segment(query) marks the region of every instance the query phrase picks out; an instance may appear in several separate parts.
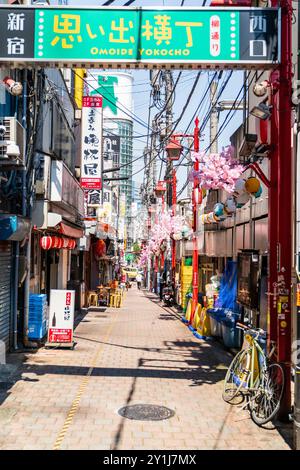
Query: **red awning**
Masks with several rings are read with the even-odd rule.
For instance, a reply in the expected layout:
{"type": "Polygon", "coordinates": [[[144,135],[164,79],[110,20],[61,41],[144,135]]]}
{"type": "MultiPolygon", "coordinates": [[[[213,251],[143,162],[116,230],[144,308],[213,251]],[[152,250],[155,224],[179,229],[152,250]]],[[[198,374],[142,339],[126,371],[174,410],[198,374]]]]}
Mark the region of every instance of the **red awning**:
{"type": "Polygon", "coordinates": [[[84,235],[84,231],[85,230],[72,227],[62,222],[58,225],[58,232],[66,236],[74,238],[82,238],[84,235]]]}

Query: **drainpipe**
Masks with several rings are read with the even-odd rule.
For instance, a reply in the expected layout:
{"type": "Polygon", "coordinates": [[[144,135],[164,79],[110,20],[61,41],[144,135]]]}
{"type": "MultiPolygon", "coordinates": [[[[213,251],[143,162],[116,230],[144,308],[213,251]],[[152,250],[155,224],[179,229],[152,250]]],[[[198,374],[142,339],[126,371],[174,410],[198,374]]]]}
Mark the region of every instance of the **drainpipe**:
{"type": "MultiPolygon", "coordinates": [[[[26,264],[28,271],[24,283],[24,288],[23,329],[23,343],[25,347],[37,347],[37,343],[28,341],[28,336],[29,305],[30,276],[31,247],[31,232],[32,228],[30,224],[30,227],[28,237],[28,241],[26,245],[26,264]]],[[[25,167],[22,173],[22,213],[23,217],[30,216],[27,212],[27,185],[26,181],[27,169],[27,158],[25,162],[25,167]]],[[[27,110],[27,70],[24,71],[23,92],[23,103],[22,124],[26,132],[27,128],[26,114],[27,110]]],[[[25,156],[27,156],[27,146],[25,143],[25,156]]]]}
{"type": "MultiPolygon", "coordinates": [[[[28,310],[29,286],[27,282],[29,276],[27,273],[24,283],[24,304],[23,327],[23,342],[25,347],[27,346],[28,336],[28,318],[29,314],[28,310]]],[[[22,214],[25,218],[27,214],[27,187],[26,183],[27,165],[27,138],[26,138],[24,154],[25,154],[25,167],[22,173],[22,214]]],[[[26,118],[27,106],[27,70],[24,70],[23,91],[23,101],[22,120],[22,124],[24,128],[26,134],[27,128],[27,122],[26,118]]],[[[28,264],[28,246],[30,246],[31,240],[31,229],[28,236],[28,241],[26,245],[26,251],[27,267],[31,265],[28,264]]],[[[30,257],[29,262],[30,263],[30,257]]]]}
{"type": "MultiPolygon", "coordinates": [[[[18,284],[19,262],[20,244],[18,240],[12,243],[14,248],[13,253],[13,257],[14,261],[13,266],[13,283],[12,306],[12,311],[11,322],[12,334],[11,338],[12,342],[12,350],[18,350],[17,335],[17,326],[18,304],[18,284]]],[[[18,97],[16,97],[15,118],[17,118],[18,101],[18,97]]],[[[23,93],[24,95],[24,90],[23,93]]]]}

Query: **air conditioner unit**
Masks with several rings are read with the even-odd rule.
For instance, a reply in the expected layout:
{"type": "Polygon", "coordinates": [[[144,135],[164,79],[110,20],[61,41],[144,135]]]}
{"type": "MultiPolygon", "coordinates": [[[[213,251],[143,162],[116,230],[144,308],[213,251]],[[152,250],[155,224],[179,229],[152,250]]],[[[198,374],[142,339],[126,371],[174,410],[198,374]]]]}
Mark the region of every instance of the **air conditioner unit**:
{"type": "Polygon", "coordinates": [[[17,167],[23,167],[25,161],[24,154],[25,148],[26,134],[25,130],[18,120],[14,117],[5,117],[0,120],[0,166],[5,168],[5,170],[14,169],[17,167]]]}

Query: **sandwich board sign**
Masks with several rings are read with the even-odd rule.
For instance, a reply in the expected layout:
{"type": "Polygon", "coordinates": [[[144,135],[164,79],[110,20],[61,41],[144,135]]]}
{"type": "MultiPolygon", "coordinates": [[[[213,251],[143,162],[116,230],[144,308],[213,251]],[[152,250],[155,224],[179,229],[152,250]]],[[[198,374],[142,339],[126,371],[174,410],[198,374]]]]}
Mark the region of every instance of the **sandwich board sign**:
{"type": "Polygon", "coordinates": [[[74,320],[75,294],[75,290],[63,290],[51,289],[50,294],[49,322],[47,347],[55,346],[70,347],[74,346],[73,338],[74,320]]]}

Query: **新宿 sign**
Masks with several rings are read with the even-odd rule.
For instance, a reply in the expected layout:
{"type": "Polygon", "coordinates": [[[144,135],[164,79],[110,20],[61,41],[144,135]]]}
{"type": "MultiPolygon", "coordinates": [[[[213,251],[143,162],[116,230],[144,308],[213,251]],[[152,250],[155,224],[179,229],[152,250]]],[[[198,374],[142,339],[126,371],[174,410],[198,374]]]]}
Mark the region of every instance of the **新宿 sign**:
{"type": "Polygon", "coordinates": [[[0,26],[3,39],[0,46],[0,59],[4,61],[20,62],[59,63],[83,64],[88,65],[94,63],[101,65],[109,63],[116,63],[122,66],[126,64],[161,64],[166,63],[184,66],[201,64],[205,67],[211,64],[241,64],[243,67],[278,63],[278,18],[279,10],[268,8],[237,9],[193,8],[148,9],[132,8],[58,8],[52,7],[36,8],[0,7],[0,26]]]}

